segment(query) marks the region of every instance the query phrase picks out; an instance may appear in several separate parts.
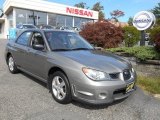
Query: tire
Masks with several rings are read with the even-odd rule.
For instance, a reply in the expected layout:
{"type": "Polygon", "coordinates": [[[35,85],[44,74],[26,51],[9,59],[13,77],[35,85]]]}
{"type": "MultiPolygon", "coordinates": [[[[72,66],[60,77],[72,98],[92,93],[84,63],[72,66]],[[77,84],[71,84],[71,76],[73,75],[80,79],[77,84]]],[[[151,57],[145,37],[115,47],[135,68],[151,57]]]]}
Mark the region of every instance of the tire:
{"type": "Polygon", "coordinates": [[[18,73],[18,70],[14,60],[12,56],[13,55],[9,55],[8,59],[7,60],[8,67],[10,72],[13,74],[18,73]]]}
{"type": "Polygon", "coordinates": [[[49,88],[51,92],[52,96],[54,99],[56,101],[61,104],[67,104],[71,102],[71,90],[70,85],[66,76],[63,72],[59,71],[58,71],[54,73],[49,76],[49,88]]]}

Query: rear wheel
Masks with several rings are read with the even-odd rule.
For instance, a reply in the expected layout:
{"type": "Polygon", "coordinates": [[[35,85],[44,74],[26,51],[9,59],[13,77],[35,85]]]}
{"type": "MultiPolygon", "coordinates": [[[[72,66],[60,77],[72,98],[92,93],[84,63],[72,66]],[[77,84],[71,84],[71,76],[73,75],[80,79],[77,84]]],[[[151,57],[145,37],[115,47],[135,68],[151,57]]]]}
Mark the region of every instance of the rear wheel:
{"type": "Polygon", "coordinates": [[[57,101],[58,103],[65,104],[70,103],[71,101],[71,92],[69,83],[67,78],[64,73],[63,73],[59,71],[57,72],[56,72],[49,76],[50,84],[49,83],[51,94],[52,92],[52,95],[56,102],[57,101]]]}
{"type": "Polygon", "coordinates": [[[10,72],[13,74],[17,73],[18,71],[17,67],[12,56],[13,55],[9,55],[8,59],[7,63],[8,61],[8,67],[10,72]]]}

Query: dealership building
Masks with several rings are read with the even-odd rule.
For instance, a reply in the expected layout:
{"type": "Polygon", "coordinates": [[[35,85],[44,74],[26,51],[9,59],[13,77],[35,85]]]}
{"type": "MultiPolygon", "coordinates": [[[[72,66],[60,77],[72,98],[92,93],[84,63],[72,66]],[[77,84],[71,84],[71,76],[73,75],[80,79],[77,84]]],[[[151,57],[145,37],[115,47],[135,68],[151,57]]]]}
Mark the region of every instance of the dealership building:
{"type": "Polygon", "coordinates": [[[98,12],[92,10],[84,9],[79,8],[65,5],[55,3],[46,1],[47,0],[5,0],[4,4],[3,5],[3,11],[4,15],[0,18],[0,38],[7,38],[8,33],[9,29],[14,28],[19,25],[22,24],[28,24],[43,25],[41,24],[54,26],[56,27],[59,26],[76,27],[80,27],[79,28],[83,25],[88,22],[93,22],[98,20],[98,12]]]}

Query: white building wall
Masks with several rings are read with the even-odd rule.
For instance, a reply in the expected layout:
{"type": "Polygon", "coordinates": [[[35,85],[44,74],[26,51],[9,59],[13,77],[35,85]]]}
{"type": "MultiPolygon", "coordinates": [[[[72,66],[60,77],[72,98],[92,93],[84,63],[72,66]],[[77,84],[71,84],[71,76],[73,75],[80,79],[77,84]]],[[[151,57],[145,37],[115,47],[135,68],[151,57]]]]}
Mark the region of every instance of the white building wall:
{"type": "Polygon", "coordinates": [[[1,27],[0,39],[4,38],[4,23],[1,23],[2,26],[1,27]]]}
{"type": "Polygon", "coordinates": [[[1,22],[2,26],[0,35],[0,39],[7,39],[8,27],[8,22],[5,14],[3,17],[4,18],[0,18],[3,19],[4,22],[1,22]]]}
{"type": "Polygon", "coordinates": [[[11,7],[14,7],[26,9],[35,10],[45,12],[60,14],[65,15],[75,16],[84,18],[97,19],[98,19],[98,12],[96,11],[85,9],[78,8],[70,6],[59,4],[55,3],[42,0],[6,0],[3,6],[4,11],[5,13],[9,11],[11,7]],[[78,11],[81,10],[84,12],[90,12],[94,14],[91,16],[90,16],[79,14],[74,13],[76,12],[70,13],[67,12],[67,8],[78,9],[78,11]]]}

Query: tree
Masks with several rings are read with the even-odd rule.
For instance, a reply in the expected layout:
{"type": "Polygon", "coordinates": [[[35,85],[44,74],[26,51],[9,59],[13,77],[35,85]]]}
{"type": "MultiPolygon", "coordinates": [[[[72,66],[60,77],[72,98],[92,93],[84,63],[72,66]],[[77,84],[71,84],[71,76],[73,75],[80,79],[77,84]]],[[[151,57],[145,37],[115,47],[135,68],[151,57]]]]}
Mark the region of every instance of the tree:
{"type": "Polygon", "coordinates": [[[151,40],[155,43],[155,47],[159,52],[160,50],[160,26],[158,26],[154,27],[154,28],[150,30],[150,34],[151,40]]]}
{"type": "Polygon", "coordinates": [[[119,19],[117,18],[121,17],[125,15],[123,11],[119,10],[114,10],[109,14],[111,15],[113,19],[119,19]]]}
{"type": "Polygon", "coordinates": [[[155,15],[158,19],[160,16],[160,3],[158,3],[158,5],[154,7],[151,11],[154,15],[155,13],[155,15]]]}
{"type": "Polygon", "coordinates": [[[103,13],[104,7],[100,4],[102,3],[98,2],[94,4],[92,10],[98,11],[99,13],[99,20],[103,20],[105,17],[104,11],[103,13]]]}
{"type": "Polygon", "coordinates": [[[123,28],[124,32],[124,36],[125,46],[130,47],[134,46],[139,40],[140,38],[140,33],[135,27],[131,26],[127,26],[123,28]]]}
{"type": "Polygon", "coordinates": [[[158,3],[158,5],[154,7],[151,11],[156,17],[157,18],[155,26],[151,29],[149,30],[151,41],[153,41],[155,45],[155,47],[159,52],[160,50],[160,3],[158,3]]]}
{"type": "Polygon", "coordinates": [[[131,16],[128,20],[128,22],[129,26],[133,26],[133,18],[131,16]]]}
{"type": "Polygon", "coordinates": [[[97,12],[104,10],[104,7],[99,3],[101,2],[98,2],[94,4],[92,10],[99,11],[97,12]]]}
{"type": "Polygon", "coordinates": [[[89,9],[89,7],[85,4],[87,3],[81,2],[80,3],[73,5],[76,7],[85,9],[89,9]]]}
{"type": "Polygon", "coordinates": [[[118,47],[119,44],[122,43],[123,37],[123,32],[121,28],[120,27],[116,27],[116,26],[107,21],[103,22],[90,23],[86,24],[80,33],[80,35],[81,35],[90,42],[90,43],[95,45],[99,47],[108,48],[118,47]]]}
{"type": "Polygon", "coordinates": [[[100,11],[99,14],[99,20],[104,20],[105,19],[105,15],[104,12],[100,11]]]}
{"type": "Polygon", "coordinates": [[[156,17],[156,22],[155,26],[159,26],[160,24],[160,3],[158,3],[158,5],[154,7],[151,11],[156,17]]]}

